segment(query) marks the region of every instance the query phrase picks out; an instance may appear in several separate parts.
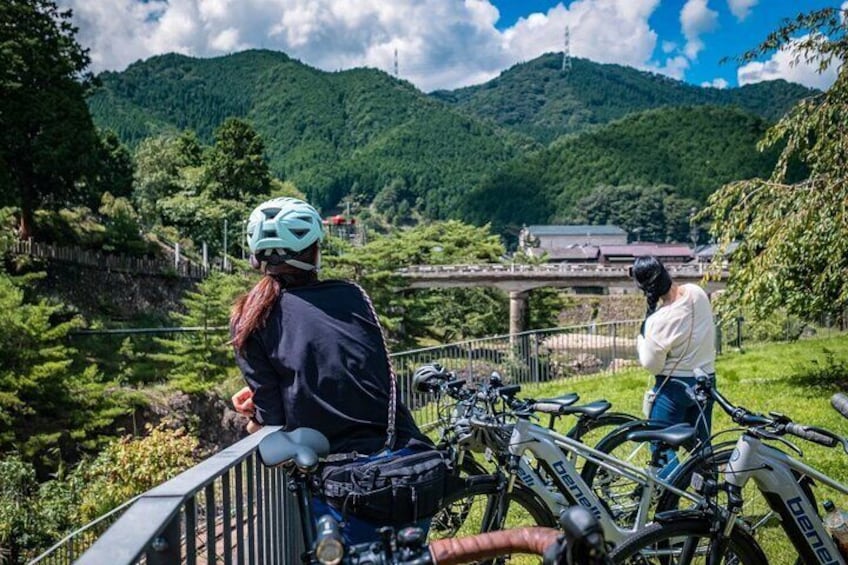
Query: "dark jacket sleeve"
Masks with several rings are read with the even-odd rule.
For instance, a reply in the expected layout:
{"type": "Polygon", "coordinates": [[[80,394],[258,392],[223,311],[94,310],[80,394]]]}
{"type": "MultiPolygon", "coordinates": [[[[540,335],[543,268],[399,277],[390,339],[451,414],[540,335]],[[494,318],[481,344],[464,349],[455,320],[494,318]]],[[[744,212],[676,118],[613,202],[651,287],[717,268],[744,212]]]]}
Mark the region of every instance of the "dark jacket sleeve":
{"type": "Polygon", "coordinates": [[[254,334],[248,339],[242,352],[235,351],[236,362],[242,373],[247,384],[254,394],[253,400],[256,407],[256,420],[262,425],[285,425],[285,418],[282,401],[282,395],[280,387],[281,380],[272,366],[259,338],[254,334]]]}

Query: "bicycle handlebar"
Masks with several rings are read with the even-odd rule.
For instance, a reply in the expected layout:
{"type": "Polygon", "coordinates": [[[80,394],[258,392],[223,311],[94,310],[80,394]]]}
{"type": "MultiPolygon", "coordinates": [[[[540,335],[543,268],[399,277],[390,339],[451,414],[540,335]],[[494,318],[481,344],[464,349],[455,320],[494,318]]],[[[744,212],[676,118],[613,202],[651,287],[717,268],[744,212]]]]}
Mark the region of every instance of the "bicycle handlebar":
{"type": "Polygon", "coordinates": [[[548,548],[558,543],[560,532],[552,528],[530,527],[504,530],[464,537],[437,540],[431,541],[429,549],[432,563],[440,565],[452,565],[517,553],[526,553],[543,556],[548,548]]]}
{"type": "Polygon", "coordinates": [[[564,532],[551,528],[527,527],[490,532],[466,537],[435,540],[426,545],[424,531],[416,527],[404,528],[395,534],[391,528],[383,528],[379,531],[383,540],[379,542],[369,542],[345,548],[337,521],[331,515],[323,515],[318,522],[318,532],[311,556],[314,562],[324,565],[453,565],[518,553],[533,554],[544,558],[544,565],[609,565],[603,533],[596,519],[584,508],[576,506],[565,510],[559,518],[564,532]]]}
{"type": "Polygon", "coordinates": [[[784,431],[789,434],[826,447],[834,447],[839,443],[836,438],[824,434],[822,430],[790,422],[784,425],[784,431]]]}
{"type": "Polygon", "coordinates": [[[831,398],[831,404],[843,417],[848,418],[848,396],[844,393],[835,393],[831,398]]]}
{"type": "MultiPolygon", "coordinates": [[[[696,382],[693,393],[697,399],[705,399],[707,394],[731,417],[732,421],[747,428],[753,428],[771,426],[779,433],[784,433],[827,447],[834,447],[842,443],[848,451],[848,444],[845,444],[844,440],[831,432],[820,428],[798,424],[791,421],[788,417],[774,413],[769,417],[749,411],[746,407],[735,406],[728,400],[715,388],[707,377],[698,376],[696,382]]],[[[835,408],[848,418],[848,397],[838,393],[831,400],[835,408]]]]}

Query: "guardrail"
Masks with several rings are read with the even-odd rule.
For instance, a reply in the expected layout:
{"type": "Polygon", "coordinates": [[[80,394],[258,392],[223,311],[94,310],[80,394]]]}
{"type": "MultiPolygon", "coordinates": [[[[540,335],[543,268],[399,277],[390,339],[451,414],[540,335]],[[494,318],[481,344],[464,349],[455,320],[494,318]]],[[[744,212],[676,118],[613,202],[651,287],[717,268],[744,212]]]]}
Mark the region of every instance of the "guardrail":
{"type": "Polygon", "coordinates": [[[260,440],[280,427],[267,427],[240,441],[163,484],[141,495],[124,513],[76,562],[85,565],[145,562],[151,564],[178,563],[256,563],[279,564],[299,562],[303,546],[296,506],[291,503],[285,474],[280,468],[268,469],[261,464],[256,450],[260,440]]]}

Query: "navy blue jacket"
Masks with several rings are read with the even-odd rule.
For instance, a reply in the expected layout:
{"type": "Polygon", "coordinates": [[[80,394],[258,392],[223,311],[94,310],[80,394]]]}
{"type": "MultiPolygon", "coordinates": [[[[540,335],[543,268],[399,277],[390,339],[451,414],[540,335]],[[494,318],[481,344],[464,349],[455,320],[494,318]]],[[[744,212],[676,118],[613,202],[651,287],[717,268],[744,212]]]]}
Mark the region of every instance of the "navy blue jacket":
{"type": "MultiPolygon", "coordinates": [[[[362,290],[352,283],[341,281],[325,281],[284,290],[270,312],[266,324],[249,337],[242,352],[236,352],[237,363],[254,395],[257,421],[266,425],[284,425],[288,430],[304,426],[317,429],[327,436],[333,453],[377,453],[386,443],[390,384],[387,353],[379,324],[362,290]]],[[[430,442],[417,428],[408,410],[398,399],[397,406],[395,448],[405,447],[415,440],[430,442]]]]}

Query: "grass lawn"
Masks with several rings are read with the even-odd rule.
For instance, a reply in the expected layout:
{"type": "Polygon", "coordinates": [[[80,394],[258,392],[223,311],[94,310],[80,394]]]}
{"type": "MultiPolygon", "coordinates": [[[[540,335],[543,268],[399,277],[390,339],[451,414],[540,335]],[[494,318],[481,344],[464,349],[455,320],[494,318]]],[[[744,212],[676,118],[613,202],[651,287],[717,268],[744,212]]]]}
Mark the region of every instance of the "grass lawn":
{"type": "MultiPolygon", "coordinates": [[[[820,339],[808,339],[800,342],[753,345],[740,352],[725,353],[719,360],[717,370],[718,389],[733,403],[761,412],[778,411],[800,423],[819,426],[848,436],[848,421],[830,407],[829,398],[835,392],[848,389],[848,334],[820,339]]],[[[643,393],[649,381],[649,375],[640,369],[611,376],[591,376],[525,387],[522,392],[531,397],[543,397],[578,391],[583,402],[604,398],[612,402],[614,410],[640,414],[643,393]]],[[[804,451],[804,462],[848,485],[848,457],[841,448],[829,449],[791,437],[792,442],[804,451]]],[[[796,554],[777,523],[765,529],[759,539],[769,557],[770,563],[794,563],[796,554]]],[[[828,497],[843,509],[848,509],[848,497],[824,488],[816,488],[816,496],[819,503],[828,497]]],[[[730,419],[717,406],[714,412],[713,432],[731,427],[730,419]]]]}

